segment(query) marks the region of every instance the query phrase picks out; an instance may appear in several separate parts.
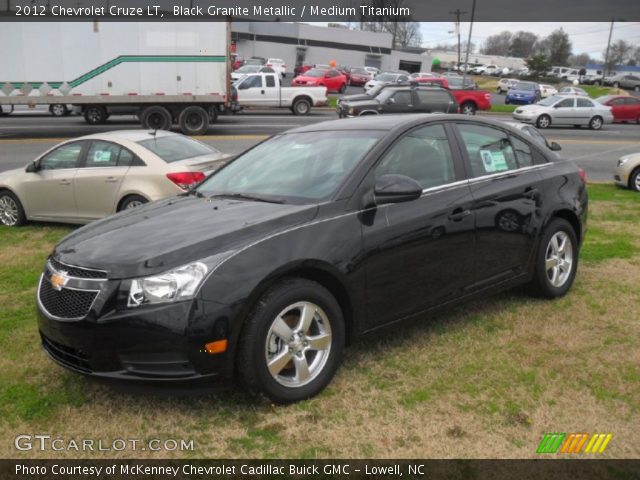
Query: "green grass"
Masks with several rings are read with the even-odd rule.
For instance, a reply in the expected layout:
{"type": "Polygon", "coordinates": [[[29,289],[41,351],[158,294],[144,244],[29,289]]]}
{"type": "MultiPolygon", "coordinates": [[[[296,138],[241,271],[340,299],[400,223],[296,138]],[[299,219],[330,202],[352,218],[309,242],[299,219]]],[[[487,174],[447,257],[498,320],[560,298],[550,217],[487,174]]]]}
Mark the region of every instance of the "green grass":
{"type": "MultiPolygon", "coordinates": [[[[289,458],[423,457],[532,457],[543,433],[550,431],[611,431],[615,437],[604,456],[636,457],[640,455],[640,395],[640,359],[637,343],[640,333],[637,310],[640,299],[640,195],[608,184],[589,184],[590,214],[576,283],[569,295],[554,301],[534,299],[517,290],[451,308],[411,324],[399,325],[382,337],[358,342],[347,350],[343,366],[330,386],[320,396],[292,406],[276,406],[237,390],[178,393],[150,387],[142,393],[103,385],[57,367],[40,351],[34,298],[36,282],[49,252],[73,228],[40,224],[16,229],[0,228],[0,436],[11,439],[24,432],[49,432],[65,438],[163,438],[194,439],[197,450],[189,453],[163,452],[162,456],[289,458]]],[[[11,441],[0,444],[0,458],[17,456],[11,441]]],[[[21,452],[21,456],[56,456],[55,452],[21,452]]],[[[122,457],[148,457],[154,454],[124,451],[122,457]]]]}
{"type": "Polygon", "coordinates": [[[499,105],[493,104],[490,110],[489,109],[490,112],[499,113],[512,113],[517,107],[517,105],[499,105]]]}
{"type": "Polygon", "coordinates": [[[336,96],[328,96],[328,107],[332,108],[336,108],[337,106],[338,97],[336,96]]]}
{"type": "Polygon", "coordinates": [[[623,90],[617,89],[611,87],[590,85],[580,85],[580,89],[581,88],[586,91],[591,98],[597,98],[601,96],[608,95],[612,95],[625,94],[623,90]]]}

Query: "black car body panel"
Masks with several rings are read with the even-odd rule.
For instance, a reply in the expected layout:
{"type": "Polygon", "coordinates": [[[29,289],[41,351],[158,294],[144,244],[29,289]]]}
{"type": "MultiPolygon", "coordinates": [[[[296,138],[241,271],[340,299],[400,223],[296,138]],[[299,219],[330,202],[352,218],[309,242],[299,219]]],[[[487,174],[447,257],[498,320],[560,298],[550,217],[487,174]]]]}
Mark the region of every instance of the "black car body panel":
{"type": "Polygon", "coordinates": [[[363,97],[357,96],[351,99],[342,99],[337,106],[337,112],[340,117],[351,117],[372,114],[424,113],[458,113],[458,104],[456,98],[446,89],[439,87],[425,87],[397,86],[393,85],[381,90],[376,97],[363,97]],[[386,99],[387,94],[392,98],[386,99]]]}
{"type": "MultiPolygon", "coordinates": [[[[106,271],[107,278],[96,280],[100,290],[84,318],[74,321],[55,319],[42,304],[38,293],[39,326],[45,350],[61,365],[85,374],[143,380],[181,380],[213,376],[233,377],[236,348],[246,316],[270,285],[279,279],[294,276],[312,279],[324,285],[336,298],[344,314],[350,339],[482,292],[506,288],[528,281],[532,274],[532,257],[545,226],[555,215],[569,220],[581,241],[586,227],[587,192],[575,166],[516,130],[498,122],[458,115],[383,116],[331,121],[299,128],[291,132],[349,130],[379,130],[388,132],[357,165],[329,200],[302,204],[279,204],[189,195],[157,202],[84,226],[62,240],[51,253],[58,271],[76,267],[106,271]],[[424,189],[421,197],[415,201],[377,205],[373,196],[374,166],[406,134],[426,125],[442,125],[452,154],[453,176],[448,184],[424,189]],[[470,178],[469,158],[462,146],[458,125],[488,125],[529,145],[535,164],[502,173],[470,178]],[[160,273],[193,261],[215,258],[194,299],[128,309],[126,295],[132,278],[160,273]],[[204,352],[205,343],[226,338],[230,346],[223,354],[213,355],[204,352]]],[[[46,270],[40,282],[48,282],[51,273],[46,270]]]]}

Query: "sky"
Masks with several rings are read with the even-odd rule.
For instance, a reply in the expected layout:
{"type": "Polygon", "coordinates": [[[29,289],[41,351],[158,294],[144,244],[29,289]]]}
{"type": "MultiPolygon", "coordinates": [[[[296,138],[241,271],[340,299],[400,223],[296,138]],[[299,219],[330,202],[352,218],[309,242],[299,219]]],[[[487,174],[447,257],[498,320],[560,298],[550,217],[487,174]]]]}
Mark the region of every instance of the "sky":
{"type": "MultiPolygon", "coordinates": [[[[569,34],[573,47],[573,54],[587,53],[597,59],[602,57],[607,44],[610,22],[502,22],[498,23],[490,22],[477,22],[473,24],[472,40],[478,49],[488,36],[499,33],[504,30],[515,32],[521,30],[529,31],[542,37],[561,27],[569,34]]],[[[457,36],[453,32],[455,28],[453,22],[421,22],[423,47],[433,47],[440,43],[457,43],[457,36]]],[[[635,45],[640,47],[640,22],[619,22],[614,24],[612,40],[623,39],[635,45]]],[[[462,42],[466,42],[469,30],[469,22],[461,22],[461,28],[462,42]]]]}

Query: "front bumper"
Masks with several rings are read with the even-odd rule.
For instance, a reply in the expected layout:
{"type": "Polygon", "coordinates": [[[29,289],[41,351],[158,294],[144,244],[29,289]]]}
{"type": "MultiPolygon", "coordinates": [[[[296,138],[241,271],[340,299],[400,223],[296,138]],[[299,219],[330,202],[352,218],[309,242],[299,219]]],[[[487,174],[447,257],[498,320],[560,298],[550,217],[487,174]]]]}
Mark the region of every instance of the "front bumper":
{"type": "Polygon", "coordinates": [[[629,187],[629,178],[630,172],[626,165],[621,166],[615,166],[613,174],[614,183],[625,188],[629,187]]]}
{"type": "Polygon", "coordinates": [[[519,121],[525,123],[533,124],[534,123],[537,116],[536,114],[525,112],[521,113],[517,113],[514,111],[513,115],[512,115],[514,119],[519,121]]]}
{"type": "Polygon", "coordinates": [[[523,105],[532,104],[536,102],[536,98],[526,97],[511,97],[509,96],[505,97],[505,104],[523,105]]]}
{"type": "Polygon", "coordinates": [[[149,381],[183,381],[219,377],[231,377],[233,373],[233,348],[229,320],[235,317],[235,311],[232,307],[199,298],[187,301],[134,308],[121,308],[120,281],[107,280],[102,283],[100,289],[87,314],[81,318],[65,319],[51,313],[41,299],[42,282],[49,282],[47,276],[43,275],[38,291],[38,320],[43,349],[59,365],[82,374],[104,378],[149,381]],[[213,355],[205,351],[205,343],[228,339],[228,346],[225,352],[213,355]]]}

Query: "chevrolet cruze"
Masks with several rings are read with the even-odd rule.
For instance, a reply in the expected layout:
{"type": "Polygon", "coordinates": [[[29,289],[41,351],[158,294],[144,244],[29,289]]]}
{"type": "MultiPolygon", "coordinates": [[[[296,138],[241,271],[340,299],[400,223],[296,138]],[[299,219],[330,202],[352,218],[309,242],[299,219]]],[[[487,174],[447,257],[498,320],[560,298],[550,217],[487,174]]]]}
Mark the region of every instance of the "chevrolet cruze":
{"type": "Polygon", "coordinates": [[[330,382],[341,362],[345,345],[366,334],[397,327],[399,321],[418,317],[424,321],[437,308],[525,283],[535,293],[551,299],[565,294],[574,282],[587,214],[587,193],[583,171],[530,136],[499,122],[457,115],[389,115],[327,122],[303,127],[272,137],[231,161],[188,193],[128,210],[78,229],[62,240],[49,256],[36,293],[43,349],[60,365],[83,374],[109,378],[154,381],[232,378],[280,403],[292,402],[314,396],[330,382]]]}

